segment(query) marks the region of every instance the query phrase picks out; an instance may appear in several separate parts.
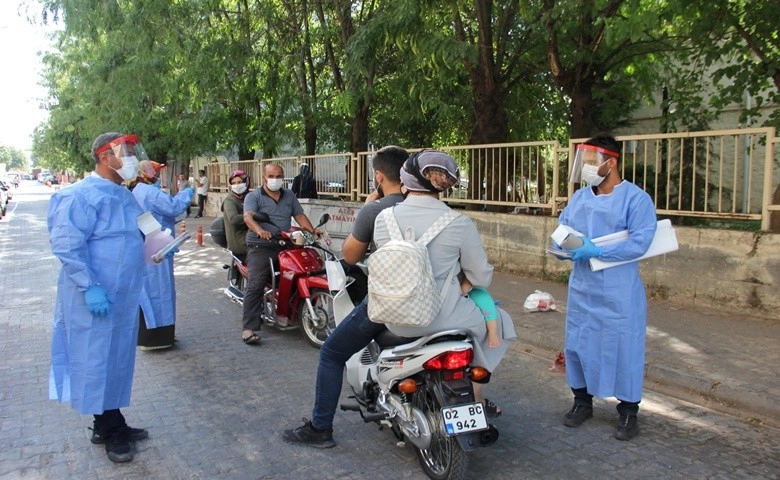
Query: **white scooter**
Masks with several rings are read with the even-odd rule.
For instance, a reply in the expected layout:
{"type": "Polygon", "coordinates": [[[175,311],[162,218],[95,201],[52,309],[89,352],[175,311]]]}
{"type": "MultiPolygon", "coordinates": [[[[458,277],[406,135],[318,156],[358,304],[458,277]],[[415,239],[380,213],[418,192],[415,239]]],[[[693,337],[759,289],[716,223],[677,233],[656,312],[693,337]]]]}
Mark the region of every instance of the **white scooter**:
{"type": "MultiPolygon", "coordinates": [[[[400,338],[387,331],[350,359],[346,365],[347,380],[354,394],[351,398],[354,402],[341,404],[342,411],[358,411],[366,423],[373,422],[390,429],[399,441],[398,446],[404,446],[407,440],[412,444],[423,470],[430,479],[443,480],[465,479],[469,477],[467,452],[494,443],[499,435],[498,429],[488,423],[482,403],[475,401],[471,379],[480,380],[489,374],[485,368],[472,366],[473,347],[467,330],[448,330],[416,339],[400,338]]],[[[336,293],[333,300],[334,314],[337,325],[354,307],[345,289],[350,282],[339,265],[330,265],[328,269],[329,288],[336,293]]]]}

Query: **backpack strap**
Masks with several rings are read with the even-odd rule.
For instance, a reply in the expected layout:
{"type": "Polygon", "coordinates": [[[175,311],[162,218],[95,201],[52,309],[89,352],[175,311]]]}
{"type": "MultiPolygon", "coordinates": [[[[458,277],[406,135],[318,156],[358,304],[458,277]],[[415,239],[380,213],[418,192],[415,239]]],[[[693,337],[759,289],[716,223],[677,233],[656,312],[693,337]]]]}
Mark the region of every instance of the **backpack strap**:
{"type": "MultiPolygon", "coordinates": [[[[417,242],[427,248],[427,244],[431,241],[449,225],[453,221],[461,215],[461,213],[454,210],[450,209],[435,222],[421,237],[417,242]]],[[[459,261],[454,264],[441,288],[439,294],[441,301],[444,301],[446,291],[460,265],[459,261]]]]}
{"type": "MultiPolygon", "coordinates": [[[[401,231],[393,212],[393,207],[390,208],[387,208],[380,212],[380,215],[382,215],[385,221],[391,240],[401,241],[405,239],[401,231]]],[[[411,240],[414,240],[413,236],[411,240]]]]}
{"type": "Polygon", "coordinates": [[[421,237],[417,242],[425,247],[431,241],[453,221],[462,214],[450,209],[435,222],[421,237]]]}

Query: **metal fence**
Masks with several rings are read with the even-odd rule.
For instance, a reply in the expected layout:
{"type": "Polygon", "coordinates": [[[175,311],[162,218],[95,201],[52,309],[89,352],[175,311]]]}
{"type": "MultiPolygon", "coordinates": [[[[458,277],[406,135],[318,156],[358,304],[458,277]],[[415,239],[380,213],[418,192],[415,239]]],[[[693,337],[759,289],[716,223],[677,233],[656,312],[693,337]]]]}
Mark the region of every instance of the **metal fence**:
{"type": "MultiPolygon", "coordinates": [[[[725,219],[760,220],[762,230],[768,230],[771,212],[780,210],[780,205],[773,204],[772,198],[780,177],[780,139],[776,138],[774,128],[747,128],[733,130],[618,136],[623,145],[620,168],[622,177],[638,185],[650,194],[660,215],[725,219]]],[[[557,215],[574,191],[575,185],[568,182],[568,174],[576,146],[587,139],[571,139],[566,147],[553,141],[438,147],[457,160],[461,174],[461,184],[442,194],[442,200],[454,206],[506,212],[557,215]]],[[[360,201],[372,191],[371,161],[374,151],[355,154],[345,153],[291,157],[209,164],[206,169],[213,190],[226,191],[230,172],[238,168],[245,170],[251,176],[253,189],[261,182],[263,164],[278,163],[284,167],[288,188],[302,163],[308,164],[316,180],[320,198],[360,201]]]]}

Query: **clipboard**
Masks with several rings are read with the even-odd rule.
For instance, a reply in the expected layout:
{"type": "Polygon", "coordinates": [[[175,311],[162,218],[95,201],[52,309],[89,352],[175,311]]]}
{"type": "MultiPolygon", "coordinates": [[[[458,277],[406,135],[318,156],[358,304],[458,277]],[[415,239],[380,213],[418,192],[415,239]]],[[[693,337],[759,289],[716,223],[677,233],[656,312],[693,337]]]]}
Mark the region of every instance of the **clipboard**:
{"type": "MultiPolygon", "coordinates": [[[[669,219],[665,219],[657,222],[657,227],[652,241],[648,249],[645,254],[635,259],[624,261],[618,261],[608,262],[594,257],[589,260],[590,267],[592,271],[599,271],[608,268],[625,264],[668,253],[678,250],[679,246],[674,228],[673,228],[669,219]]],[[[628,239],[628,231],[624,230],[619,232],[596,238],[592,240],[595,245],[602,246],[613,244],[628,239]]]]}
{"type": "Polygon", "coordinates": [[[152,261],[158,264],[162,262],[165,256],[172,251],[177,248],[188,239],[190,238],[190,232],[186,232],[169,243],[152,255],[152,261]]]}

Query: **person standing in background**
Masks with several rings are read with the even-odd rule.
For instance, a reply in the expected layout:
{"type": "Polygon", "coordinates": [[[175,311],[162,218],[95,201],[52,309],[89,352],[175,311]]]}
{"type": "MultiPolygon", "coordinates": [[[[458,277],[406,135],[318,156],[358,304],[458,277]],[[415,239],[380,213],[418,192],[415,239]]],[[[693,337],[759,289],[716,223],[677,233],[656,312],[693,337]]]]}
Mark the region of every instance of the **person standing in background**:
{"type": "Polygon", "coordinates": [[[309,165],[305,163],[302,163],[299,170],[299,175],[295,176],[293,180],[291,189],[298,199],[302,198],[317,199],[318,195],[315,180],[311,172],[309,165]]]}
{"type": "MultiPolygon", "coordinates": [[[[189,183],[182,172],[177,175],[176,188],[176,194],[187,188],[191,187],[190,183],[189,183]]],[[[186,218],[189,218],[191,211],[191,203],[188,203],[186,210],[186,218]]]]}
{"type": "Polygon", "coordinates": [[[58,276],[51,349],[51,368],[49,378],[49,397],[62,403],[69,402],[77,412],[94,416],[91,443],[104,445],[108,458],[115,463],[133,461],[134,455],[130,442],[148,438],[148,430],[129,427],[119,409],[130,405],[138,328],[138,311],[144,276],[143,237],[136,220],[143,212],[134,197],[122,183],[136,178],[139,157],[147,159],[137,136],[111,132],[97,136],[91,149],[95,170],[81,181],[54,193],[49,202],[47,220],[52,252],[63,264],[58,276]]]}
{"type": "Polygon", "coordinates": [[[208,179],[205,170],[198,170],[199,177],[196,181],[197,188],[196,192],[198,196],[198,205],[199,209],[198,213],[194,218],[199,218],[203,217],[204,210],[208,192],[208,179]]]}

